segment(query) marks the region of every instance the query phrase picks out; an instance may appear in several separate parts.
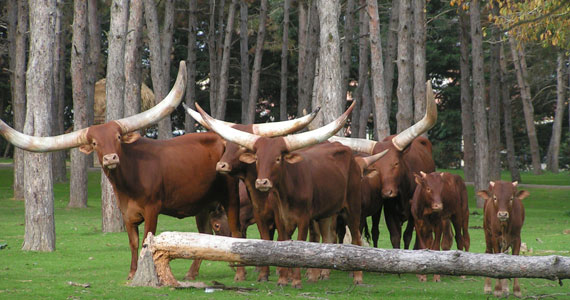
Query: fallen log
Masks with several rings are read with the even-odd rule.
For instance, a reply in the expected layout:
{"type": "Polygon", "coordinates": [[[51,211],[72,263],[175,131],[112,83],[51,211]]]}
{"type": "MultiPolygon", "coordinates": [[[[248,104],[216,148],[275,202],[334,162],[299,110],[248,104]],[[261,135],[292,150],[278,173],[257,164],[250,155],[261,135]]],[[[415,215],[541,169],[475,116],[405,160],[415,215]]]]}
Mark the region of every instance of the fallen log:
{"type": "Polygon", "coordinates": [[[486,254],[455,251],[381,249],[341,244],[326,244],[295,241],[285,241],[279,242],[250,239],[242,239],[183,232],[164,232],[157,236],[148,235],[144,242],[136,277],[139,272],[152,273],[148,268],[140,267],[152,258],[160,285],[177,286],[182,285],[174,277],[170,269],[169,262],[174,259],[198,259],[234,262],[245,265],[266,265],[286,267],[304,267],[333,269],[349,271],[359,270],[373,272],[400,274],[408,273],[419,274],[465,275],[501,278],[541,278],[559,281],[570,278],[570,257],[553,255],[547,256],[515,256],[503,254],[486,254]],[[143,261],[145,255],[147,261],[143,261]]]}

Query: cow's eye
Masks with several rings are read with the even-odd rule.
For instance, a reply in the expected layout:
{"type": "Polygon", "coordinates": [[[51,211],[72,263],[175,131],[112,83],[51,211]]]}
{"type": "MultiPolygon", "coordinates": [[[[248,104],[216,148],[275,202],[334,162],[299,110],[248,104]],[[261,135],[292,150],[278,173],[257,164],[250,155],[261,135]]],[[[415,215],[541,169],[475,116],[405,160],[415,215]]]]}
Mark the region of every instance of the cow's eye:
{"type": "Polygon", "coordinates": [[[279,163],[281,162],[281,158],[279,155],[276,159],[276,162],[279,163]]]}
{"type": "Polygon", "coordinates": [[[121,135],[120,135],[117,136],[119,141],[121,139],[121,135]]]}
{"type": "Polygon", "coordinates": [[[94,141],[92,143],[93,148],[94,147],[98,144],[94,141]]]}
{"type": "Polygon", "coordinates": [[[431,193],[431,189],[429,188],[430,187],[426,188],[426,191],[429,193],[431,193]]]}
{"type": "Polygon", "coordinates": [[[397,161],[395,164],[394,162],[394,167],[397,167],[399,163],[397,161]]]}

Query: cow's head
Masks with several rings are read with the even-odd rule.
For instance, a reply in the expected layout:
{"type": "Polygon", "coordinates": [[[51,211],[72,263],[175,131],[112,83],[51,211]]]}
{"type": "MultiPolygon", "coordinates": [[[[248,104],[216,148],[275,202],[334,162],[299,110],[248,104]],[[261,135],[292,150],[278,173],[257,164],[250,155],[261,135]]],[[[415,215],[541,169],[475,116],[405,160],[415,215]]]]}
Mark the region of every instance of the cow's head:
{"type": "Polygon", "coordinates": [[[330,141],[337,141],[349,147],[355,151],[371,154],[379,153],[387,149],[391,149],[383,159],[375,163],[373,166],[379,173],[382,189],[382,194],[384,198],[392,198],[397,196],[400,183],[406,174],[406,170],[403,161],[403,156],[408,149],[408,145],[416,138],[426,132],[434,126],[437,120],[437,109],[435,101],[435,97],[431,85],[431,81],[426,81],[426,113],[422,120],[396,135],[387,137],[383,141],[379,142],[365,139],[360,139],[336,137],[329,138],[330,141]]]}
{"type": "Polygon", "coordinates": [[[216,209],[214,211],[210,212],[210,224],[212,228],[212,229],[216,235],[226,236],[230,236],[231,233],[229,228],[229,224],[227,219],[227,215],[223,207],[224,206],[218,205],[216,209]]]}
{"type": "Polygon", "coordinates": [[[302,133],[280,137],[266,137],[238,130],[219,121],[211,117],[206,113],[197,105],[196,106],[202,117],[211,129],[228,141],[239,145],[250,151],[242,153],[239,157],[239,161],[246,164],[256,164],[257,173],[256,188],[261,191],[267,191],[273,187],[280,179],[284,164],[295,164],[303,160],[302,156],[293,151],[319,143],[326,140],[342,128],[355,104],[354,102],[346,112],[341,115],[338,119],[320,128],[302,133]]]}
{"type": "MultiPolygon", "coordinates": [[[[318,106],[311,114],[292,120],[278,122],[244,125],[221,121],[219,122],[238,130],[264,137],[272,137],[286,135],[300,130],[306,127],[316,116],[320,109],[318,106]]],[[[216,170],[221,173],[226,173],[236,174],[244,171],[245,164],[240,161],[240,155],[247,153],[252,153],[247,148],[235,143],[227,142],[225,151],[220,160],[216,166],[216,170]]],[[[203,126],[208,129],[212,130],[204,120],[200,114],[183,104],[187,113],[203,126]]]]}
{"type": "Polygon", "coordinates": [[[25,135],[11,128],[0,120],[0,134],[17,147],[34,152],[47,152],[79,147],[80,151],[87,154],[96,151],[101,164],[105,169],[113,169],[117,167],[120,162],[121,148],[121,143],[131,143],[137,140],[141,136],[133,132],[139,129],[155,123],[171,113],[180,103],[185,90],[186,76],[186,67],[184,61],[181,61],[176,82],[173,88],[167,96],[154,107],[144,112],[118,120],[111,121],[104,124],[93,126],[62,135],[51,137],[38,137],[25,135]]]}
{"type": "Polygon", "coordinates": [[[414,174],[415,180],[418,185],[422,190],[423,198],[421,198],[425,201],[424,205],[429,208],[434,212],[439,212],[443,210],[442,192],[444,185],[444,179],[445,173],[438,173],[434,172],[429,174],[423,173],[425,172],[420,172],[420,174],[414,174]]]}
{"type": "Polygon", "coordinates": [[[481,190],[477,192],[477,195],[483,198],[487,203],[487,205],[492,205],[497,213],[497,218],[502,222],[508,221],[512,212],[513,203],[517,197],[517,199],[521,200],[529,196],[529,192],[524,190],[517,191],[518,182],[495,181],[491,181],[488,190],[481,190]]]}

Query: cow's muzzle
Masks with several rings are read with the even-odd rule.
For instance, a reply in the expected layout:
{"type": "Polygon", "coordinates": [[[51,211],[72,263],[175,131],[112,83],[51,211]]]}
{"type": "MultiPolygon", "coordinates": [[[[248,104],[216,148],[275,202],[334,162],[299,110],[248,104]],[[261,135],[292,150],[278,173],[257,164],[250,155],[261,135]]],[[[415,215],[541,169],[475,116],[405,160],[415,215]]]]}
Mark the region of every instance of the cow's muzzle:
{"type": "Polygon", "coordinates": [[[441,212],[443,209],[443,204],[441,203],[433,203],[431,207],[433,212],[441,212]]]}
{"type": "Polygon", "coordinates": [[[119,166],[119,156],[115,153],[111,153],[113,154],[108,154],[104,155],[102,159],[102,166],[108,169],[113,169],[117,167],[118,164],[119,166]]]}
{"type": "Polygon", "coordinates": [[[272,184],[270,180],[266,178],[262,179],[256,179],[255,184],[256,189],[261,190],[259,191],[265,192],[272,188],[272,184]]]}
{"type": "Polygon", "coordinates": [[[231,168],[229,164],[226,162],[218,162],[216,165],[216,171],[220,173],[227,173],[231,172],[231,168]]]}
{"type": "Polygon", "coordinates": [[[398,195],[397,190],[393,189],[383,189],[382,192],[383,197],[386,198],[392,198],[397,196],[398,195]]]}
{"type": "Polygon", "coordinates": [[[509,213],[506,211],[499,211],[497,214],[497,218],[502,222],[507,221],[509,218],[509,213]]]}

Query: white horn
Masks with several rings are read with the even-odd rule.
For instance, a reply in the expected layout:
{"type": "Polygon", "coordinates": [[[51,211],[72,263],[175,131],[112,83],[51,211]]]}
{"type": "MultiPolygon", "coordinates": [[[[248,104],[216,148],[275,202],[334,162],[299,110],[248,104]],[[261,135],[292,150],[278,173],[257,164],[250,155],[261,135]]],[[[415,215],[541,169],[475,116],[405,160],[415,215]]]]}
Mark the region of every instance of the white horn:
{"type": "Polygon", "coordinates": [[[42,137],[30,136],[19,132],[10,127],[0,119],[0,133],[4,138],[15,146],[22,149],[34,152],[49,152],[77,147],[88,142],[86,135],[89,128],[86,128],[62,135],[51,137],[42,137]]]}
{"type": "Polygon", "coordinates": [[[233,142],[242,146],[254,152],[254,145],[257,140],[259,136],[239,130],[235,129],[230,126],[228,126],[223,122],[213,118],[206,113],[199,105],[198,103],[195,103],[197,109],[207,126],[204,126],[219,134],[223,138],[228,141],[233,142]]]}
{"type": "Polygon", "coordinates": [[[179,69],[176,81],[172,89],[166,97],[156,105],[150,109],[135,115],[114,121],[119,124],[123,133],[131,132],[155,123],[167,116],[171,114],[180,103],[184,95],[187,78],[187,69],[184,61],[180,61],[179,69]]]}
{"type": "Polygon", "coordinates": [[[356,100],[352,104],[342,115],[332,122],[324,126],[314,130],[292,135],[285,136],[284,139],[287,146],[287,150],[290,152],[299,149],[319,143],[325,141],[333,135],[343,127],[348,117],[352,111],[355,106],[356,100]]]}
{"type": "Polygon", "coordinates": [[[375,145],[379,142],[375,141],[366,139],[354,138],[349,138],[343,137],[333,136],[327,140],[334,142],[338,142],[350,148],[354,151],[373,155],[375,145]]]}
{"type": "MultiPolygon", "coordinates": [[[[316,116],[320,109],[320,106],[314,111],[308,115],[292,120],[277,122],[254,124],[252,126],[252,130],[254,134],[265,137],[281,136],[295,132],[307,126],[316,116]]],[[[182,104],[187,113],[199,123],[207,129],[211,130],[200,114],[189,107],[184,102],[182,104]]],[[[227,126],[232,127],[237,124],[220,120],[217,121],[226,125],[227,126]]]]}
{"type": "Polygon", "coordinates": [[[426,113],[423,119],[418,122],[400,133],[392,139],[392,142],[397,149],[401,151],[408,145],[416,138],[422,134],[426,132],[434,126],[437,120],[437,109],[435,99],[430,81],[428,80],[426,83],[426,113]]]}
{"type": "Polygon", "coordinates": [[[389,150],[390,149],[387,149],[377,154],[371,156],[363,157],[362,158],[365,164],[365,167],[367,167],[373,164],[374,163],[386,154],[389,150]]]}

